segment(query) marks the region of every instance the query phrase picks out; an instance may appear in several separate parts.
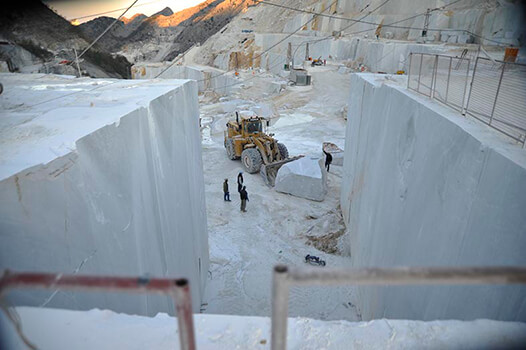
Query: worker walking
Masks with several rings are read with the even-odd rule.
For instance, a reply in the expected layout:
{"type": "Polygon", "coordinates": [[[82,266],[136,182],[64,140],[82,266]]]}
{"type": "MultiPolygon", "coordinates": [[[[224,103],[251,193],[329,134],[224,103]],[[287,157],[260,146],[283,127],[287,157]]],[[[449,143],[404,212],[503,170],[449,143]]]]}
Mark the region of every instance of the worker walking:
{"type": "Polygon", "coordinates": [[[249,201],[248,196],[248,194],[246,190],[246,186],[243,186],[240,192],[241,205],[240,209],[242,212],[246,212],[246,202],[249,201]]]}
{"type": "Polygon", "coordinates": [[[328,173],[329,171],[330,165],[332,161],[332,155],[324,150],[323,151],[326,156],[325,165],[325,166],[327,170],[328,173]]]}
{"type": "Polygon", "coordinates": [[[238,191],[240,193],[242,189],[243,185],[243,173],[242,171],[240,172],[239,173],[237,177],[238,191]]]}
{"type": "Polygon", "coordinates": [[[223,184],[224,200],[225,201],[231,201],[230,199],[229,192],[228,179],[225,179],[223,184]]]}

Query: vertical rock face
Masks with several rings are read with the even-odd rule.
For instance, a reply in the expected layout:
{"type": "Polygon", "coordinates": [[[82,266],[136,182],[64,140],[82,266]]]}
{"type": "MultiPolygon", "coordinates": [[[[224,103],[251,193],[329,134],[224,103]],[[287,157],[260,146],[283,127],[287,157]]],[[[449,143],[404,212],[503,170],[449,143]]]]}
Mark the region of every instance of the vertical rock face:
{"type": "MultiPolygon", "coordinates": [[[[352,79],[342,182],[341,207],[351,242],[351,255],[354,266],[479,266],[526,265],[526,196],[526,153],[518,146],[509,144],[495,131],[407,91],[404,87],[379,83],[380,77],[368,74],[353,74],[352,79]]],[[[365,320],[379,317],[433,320],[434,319],[471,319],[484,318],[526,321],[526,288],[522,286],[492,286],[420,287],[365,287],[360,289],[360,307],[365,320]]]]}
{"type": "MultiPolygon", "coordinates": [[[[208,267],[208,247],[204,189],[198,119],[197,86],[195,82],[177,80],[137,83],[114,81],[110,86],[93,89],[93,84],[106,85],[108,81],[62,79],[55,77],[49,83],[61,79],[57,94],[76,90],[78,94],[19,112],[15,109],[1,113],[2,120],[10,119],[12,124],[2,124],[0,130],[4,142],[0,178],[0,267],[18,270],[127,276],[144,275],[159,277],[187,277],[190,281],[195,312],[199,310],[208,267]]],[[[17,304],[53,306],[78,309],[107,308],[121,312],[148,315],[164,312],[174,313],[171,298],[167,296],[106,293],[78,293],[60,292],[48,300],[53,291],[39,292],[30,291],[12,294],[17,304]]],[[[9,89],[6,93],[15,100],[30,83],[11,82],[12,75],[3,79],[9,89]]],[[[33,101],[25,101],[30,105],[39,100],[38,91],[33,93],[33,101]]],[[[49,82],[45,79],[32,80],[42,86],[49,82]]],[[[44,91],[53,91],[54,85],[50,83],[44,91]]]]}
{"type": "Polygon", "coordinates": [[[151,79],[161,77],[164,79],[191,79],[197,81],[199,93],[212,88],[217,94],[228,94],[239,85],[235,79],[225,72],[215,68],[203,66],[185,66],[173,65],[165,63],[143,63],[132,66],[132,79],[151,79]]]}

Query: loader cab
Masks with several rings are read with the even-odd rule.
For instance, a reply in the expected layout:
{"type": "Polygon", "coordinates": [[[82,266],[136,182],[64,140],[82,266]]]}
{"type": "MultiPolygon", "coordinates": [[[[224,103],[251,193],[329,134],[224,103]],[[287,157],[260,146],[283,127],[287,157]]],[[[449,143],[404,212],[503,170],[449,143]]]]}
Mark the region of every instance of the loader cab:
{"type": "Polygon", "coordinates": [[[251,119],[247,119],[243,120],[244,127],[244,133],[249,134],[255,134],[263,132],[263,128],[261,119],[259,118],[249,118],[251,119]]]}
{"type": "Polygon", "coordinates": [[[227,129],[225,132],[225,138],[234,138],[238,139],[240,138],[259,137],[265,135],[266,129],[269,125],[269,120],[258,116],[252,116],[248,117],[244,116],[239,116],[236,112],[236,119],[228,121],[226,125],[227,129]]]}

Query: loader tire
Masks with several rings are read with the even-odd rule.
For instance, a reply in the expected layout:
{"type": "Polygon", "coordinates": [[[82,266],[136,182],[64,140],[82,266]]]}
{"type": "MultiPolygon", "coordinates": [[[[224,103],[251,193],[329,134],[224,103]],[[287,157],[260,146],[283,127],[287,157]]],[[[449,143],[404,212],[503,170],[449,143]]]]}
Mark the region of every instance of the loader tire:
{"type": "Polygon", "coordinates": [[[278,143],[278,149],[280,154],[283,160],[289,157],[289,155],[287,147],[282,143],[278,143]]]}
{"type": "Polygon", "coordinates": [[[241,160],[248,173],[255,173],[260,171],[261,166],[262,162],[262,158],[261,155],[257,149],[253,148],[248,148],[243,151],[241,155],[241,160]]]}
{"type": "Polygon", "coordinates": [[[227,139],[225,142],[225,146],[227,155],[229,159],[234,160],[237,158],[235,154],[235,152],[234,143],[232,139],[227,139]]]}

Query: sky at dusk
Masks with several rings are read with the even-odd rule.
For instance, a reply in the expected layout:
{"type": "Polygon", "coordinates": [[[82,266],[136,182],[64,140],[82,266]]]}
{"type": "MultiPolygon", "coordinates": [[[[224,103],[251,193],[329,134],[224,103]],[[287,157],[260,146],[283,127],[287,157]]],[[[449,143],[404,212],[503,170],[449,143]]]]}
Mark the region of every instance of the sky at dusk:
{"type": "MultiPolygon", "coordinates": [[[[80,17],[119,9],[121,10],[106,14],[103,16],[117,17],[129,6],[133,3],[133,0],[45,0],[44,3],[56,10],[59,14],[70,21],[80,17]]],[[[205,0],[139,0],[125,15],[125,17],[130,17],[137,13],[143,13],[149,16],[161,10],[166,7],[170,7],[175,12],[194,6],[205,0]]],[[[88,21],[99,16],[91,17],[78,20],[82,22],[88,21]]]]}

